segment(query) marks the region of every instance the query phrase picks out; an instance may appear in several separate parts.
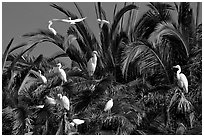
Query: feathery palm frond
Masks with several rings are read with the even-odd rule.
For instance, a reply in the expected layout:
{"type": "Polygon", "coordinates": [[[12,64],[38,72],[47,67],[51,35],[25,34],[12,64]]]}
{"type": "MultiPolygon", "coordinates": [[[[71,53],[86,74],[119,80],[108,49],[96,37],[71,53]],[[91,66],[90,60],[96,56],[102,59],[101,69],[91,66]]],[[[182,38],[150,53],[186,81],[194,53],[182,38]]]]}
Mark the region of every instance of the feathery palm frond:
{"type": "Polygon", "coordinates": [[[158,54],[152,47],[151,49],[152,45],[150,43],[143,41],[139,41],[132,43],[127,46],[126,47],[124,51],[122,63],[122,73],[127,79],[128,73],[128,71],[132,72],[132,75],[136,76],[135,75],[137,70],[139,74],[143,72],[145,72],[145,70],[152,68],[156,66],[161,65],[164,71],[168,81],[169,79],[169,77],[166,68],[158,54]],[[129,67],[129,65],[133,66],[134,67],[129,67]],[[130,68],[132,71],[129,70],[130,68]]]}
{"type": "Polygon", "coordinates": [[[185,50],[187,58],[189,56],[188,43],[186,43],[186,41],[180,32],[176,31],[178,30],[174,28],[171,24],[167,23],[161,23],[161,24],[157,26],[156,36],[157,40],[158,41],[163,38],[163,36],[167,35],[171,35],[175,37],[180,41],[181,41],[185,50]]]}
{"type": "Polygon", "coordinates": [[[151,9],[146,12],[143,15],[139,20],[134,27],[134,32],[135,34],[134,39],[141,38],[143,38],[148,39],[153,31],[154,31],[158,23],[162,22],[171,21],[170,13],[168,13],[172,10],[173,10],[172,6],[166,3],[162,3],[156,2],[158,3],[151,3],[147,5],[151,8],[151,9]]]}

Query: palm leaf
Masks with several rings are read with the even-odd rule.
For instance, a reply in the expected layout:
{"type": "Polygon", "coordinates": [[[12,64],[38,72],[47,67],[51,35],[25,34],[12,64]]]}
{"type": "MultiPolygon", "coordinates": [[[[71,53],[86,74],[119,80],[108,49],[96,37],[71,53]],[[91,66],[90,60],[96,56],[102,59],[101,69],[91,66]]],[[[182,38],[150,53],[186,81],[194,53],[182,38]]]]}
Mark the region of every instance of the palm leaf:
{"type": "Polygon", "coordinates": [[[145,12],[139,20],[134,27],[135,39],[138,38],[143,38],[148,39],[150,36],[153,31],[154,33],[155,27],[156,27],[158,23],[162,22],[171,21],[170,11],[173,9],[172,6],[166,3],[162,3],[156,2],[157,3],[152,3],[148,4],[149,8],[151,9],[146,12],[145,12]]]}
{"type": "Polygon", "coordinates": [[[21,44],[14,47],[9,51],[9,54],[14,51],[22,47],[24,47],[28,44],[26,43],[21,43],[21,44]]]}
{"type": "MultiPolygon", "coordinates": [[[[121,24],[120,27],[120,31],[123,31],[123,24],[124,16],[122,16],[121,24]]],[[[124,6],[125,7],[127,3],[125,1],[124,6]]]]}
{"type": "Polygon", "coordinates": [[[73,14],[67,10],[66,10],[62,7],[59,6],[55,4],[51,4],[50,6],[60,11],[66,15],[68,17],[73,17],[71,18],[76,19],[77,17],[73,14]]]}
{"type": "Polygon", "coordinates": [[[2,70],[4,68],[5,64],[9,51],[9,49],[14,39],[15,38],[12,38],[6,48],[2,57],[2,70]]]}
{"type": "Polygon", "coordinates": [[[117,13],[114,19],[113,23],[111,27],[110,34],[110,39],[112,39],[113,35],[118,24],[120,20],[123,15],[124,14],[128,11],[133,9],[137,9],[138,7],[135,5],[128,5],[126,6],[119,11],[117,13]]]}
{"type": "Polygon", "coordinates": [[[113,14],[113,20],[115,17],[117,8],[117,4],[116,2],[114,7],[113,14]]]}
{"type": "Polygon", "coordinates": [[[182,42],[183,46],[185,49],[185,51],[188,58],[189,55],[188,44],[180,32],[177,31],[171,24],[167,23],[163,23],[161,24],[157,27],[157,31],[156,33],[158,42],[160,40],[162,36],[167,35],[172,35],[176,37],[176,38],[182,42]]]}
{"type": "Polygon", "coordinates": [[[64,37],[58,34],[56,35],[54,35],[51,31],[47,30],[40,30],[36,32],[27,33],[22,36],[25,37],[30,37],[32,38],[33,36],[33,40],[31,41],[36,42],[38,42],[38,40],[40,44],[41,43],[40,41],[44,42],[50,42],[57,45],[57,46],[63,50],[64,50],[63,44],[64,42],[64,37]]]}
{"type": "Polygon", "coordinates": [[[169,77],[166,68],[161,59],[159,56],[159,54],[155,52],[153,48],[151,48],[151,44],[150,46],[148,42],[140,41],[129,44],[124,50],[125,51],[124,54],[122,62],[122,73],[127,79],[127,75],[130,68],[131,70],[134,74],[137,69],[135,68],[131,68],[130,66],[131,62],[133,65],[131,66],[138,66],[139,72],[141,72],[141,70],[144,74],[144,70],[151,68],[158,65],[161,65],[166,75],[168,81],[169,79],[169,77]]]}
{"type": "Polygon", "coordinates": [[[17,135],[21,134],[21,135],[25,134],[26,121],[27,115],[28,114],[26,108],[21,106],[17,107],[19,108],[14,109],[15,113],[14,117],[15,115],[15,117],[13,129],[12,133],[16,135],[19,134],[17,135]]]}

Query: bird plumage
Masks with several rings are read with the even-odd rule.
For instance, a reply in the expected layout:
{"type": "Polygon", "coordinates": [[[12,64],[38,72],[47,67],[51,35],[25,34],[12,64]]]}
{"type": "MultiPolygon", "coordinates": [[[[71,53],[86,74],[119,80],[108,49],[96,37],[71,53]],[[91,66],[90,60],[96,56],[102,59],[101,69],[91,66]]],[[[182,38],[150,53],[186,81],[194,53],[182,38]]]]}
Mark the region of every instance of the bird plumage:
{"type": "Polygon", "coordinates": [[[97,51],[93,51],[92,56],[87,63],[87,70],[89,74],[89,76],[92,76],[94,74],[97,64],[97,55],[98,55],[97,51]]]}
{"type": "Polygon", "coordinates": [[[67,82],[66,74],[65,71],[60,67],[62,66],[61,63],[58,63],[57,65],[58,67],[55,71],[58,73],[63,82],[67,82]]]}
{"type": "Polygon", "coordinates": [[[63,107],[69,111],[70,107],[70,103],[69,99],[65,96],[62,96],[62,94],[58,94],[57,97],[57,102],[63,107]]]}
{"type": "Polygon", "coordinates": [[[48,29],[55,35],[58,33],[54,30],[56,29],[54,29],[50,26],[54,23],[50,20],[49,22],[48,29]]]}
{"type": "Polygon", "coordinates": [[[181,67],[178,65],[177,65],[173,67],[178,69],[177,73],[178,85],[185,90],[186,93],[188,93],[188,81],[186,77],[182,72],[181,74],[181,67]]]}
{"type": "Polygon", "coordinates": [[[30,72],[37,76],[41,82],[44,82],[42,83],[47,84],[47,78],[46,77],[42,75],[40,70],[37,71],[39,72],[33,71],[35,70],[30,70],[30,72]]]}
{"type": "Polygon", "coordinates": [[[73,119],[74,124],[79,125],[84,123],[86,121],[79,119],[73,119]]]}
{"type": "Polygon", "coordinates": [[[113,99],[111,98],[106,104],[104,110],[105,112],[111,110],[111,109],[113,106],[113,99]]]}
{"type": "Polygon", "coordinates": [[[46,96],[44,97],[46,97],[45,102],[46,103],[50,105],[55,105],[56,104],[56,100],[50,97],[46,96]]]}

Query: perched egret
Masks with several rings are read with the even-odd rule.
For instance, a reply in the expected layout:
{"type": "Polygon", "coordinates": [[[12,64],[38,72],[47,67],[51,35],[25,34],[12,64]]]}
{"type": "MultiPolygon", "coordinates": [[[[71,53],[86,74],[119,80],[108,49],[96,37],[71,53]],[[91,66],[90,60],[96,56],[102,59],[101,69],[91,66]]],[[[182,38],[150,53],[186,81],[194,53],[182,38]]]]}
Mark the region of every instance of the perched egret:
{"type": "Polygon", "coordinates": [[[110,24],[110,22],[106,20],[97,19],[97,21],[101,24],[100,27],[102,27],[104,23],[109,24],[110,24]]]}
{"type": "Polygon", "coordinates": [[[36,75],[40,78],[40,82],[41,81],[45,84],[47,84],[47,78],[46,77],[42,75],[40,70],[37,71],[39,72],[33,71],[35,70],[31,70],[29,71],[36,75]]]}
{"type": "Polygon", "coordinates": [[[111,98],[106,104],[104,109],[105,113],[107,110],[109,114],[110,112],[110,111],[113,106],[113,99],[111,98]]]}
{"type": "Polygon", "coordinates": [[[188,93],[188,81],[186,77],[182,72],[181,74],[181,67],[178,65],[174,66],[173,67],[173,68],[177,68],[178,69],[177,72],[178,85],[185,90],[186,93],[188,93]]]}
{"type": "Polygon", "coordinates": [[[50,20],[49,22],[48,29],[54,33],[55,36],[57,33],[55,30],[56,29],[51,28],[51,25],[54,23],[50,20]]]}
{"type": "Polygon", "coordinates": [[[53,105],[57,104],[56,103],[56,100],[50,97],[46,96],[45,102],[48,104],[53,105]]]}
{"type": "Polygon", "coordinates": [[[60,21],[72,24],[77,24],[75,23],[80,22],[86,19],[87,17],[75,19],[72,20],[70,16],[68,19],[53,19],[53,21],[60,21]]]}
{"type": "Polygon", "coordinates": [[[59,64],[58,62],[57,67],[58,65],[57,72],[60,76],[60,78],[61,78],[63,82],[67,82],[66,74],[65,71],[61,68],[62,66],[60,62],[59,64]]]}
{"type": "Polygon", "coordinates": [[[62,96],[62,94],[57,94],[57,102],[61,105],[66,109],[69,111],[70,103],[69,99],[65,96],[62,96]]]}
{"type": "Polygon", "coordinates": [[[92,54],[92,56],[89,60],[87,64],[87,70],[89,74],[89,76],[92,76],[94,74],[97,64],[97,58],[98,54],[97,51],[93,51],[92,54]]]}

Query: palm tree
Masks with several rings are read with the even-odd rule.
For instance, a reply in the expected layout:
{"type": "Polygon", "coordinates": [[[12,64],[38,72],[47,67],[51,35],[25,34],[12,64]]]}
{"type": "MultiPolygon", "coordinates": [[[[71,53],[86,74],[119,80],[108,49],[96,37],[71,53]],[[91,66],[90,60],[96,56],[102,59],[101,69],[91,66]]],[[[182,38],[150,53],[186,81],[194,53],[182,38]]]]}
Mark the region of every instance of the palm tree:
{"type": "MultiPolygon", "coordinates": [[[[200,109],[199,102],[201,98],[198,98],[201,93],[201,81],[198,81],[201,73],[201,42],[202,37],[201,24],[197,28],[193,26],[191,21],[189,27],[183,18],[184,16],[187,22],[193,17],[188,3],[181,3],[179,9],[177,5],[178,17],[178,24],[174,23],[170,14],[174,7],[166,3],[148,3],[149,9],[139,20],[134,19],[138,8],[134,3],[130,4],[124,3],[124,7],[117,11],[117,4],[115,4],[112,23],[99,24],[100,38],[98,42],[85,20],[68,27],[67,34],[63,36],[58,33],[55,35],[48,30],[42,30],[25,34],[24,37],[29,37],[30,41],[19,45],[9,50],[13,40],[11,40],[3,56],[3,80],[3,133],[16,134],[55,134],[59,135],[86,134],[163,134],[176,134],[177,123],[183,123],[188,128],[196,122],[202,115],[201,111],[193,111],[193,107],[200,109]],[[184,71],[191,74],[186,76],[191,79],[190,89],[200,87],[189,95],[184,95],[175,84],[172,66],[177,63],[184,67],[184,71]],[[32,58],[28,56],[22,57],[43,42],[52,42],[61,50],[47,59],[41,55],[36,58],[32,58]],[[67,76],[67,82],[62,84],[59,78],[55,73],[54,68],[58,62],[54,60],[60,57],[69,57],[72,62],[71,68],[63,68],[67,76]],[[36,70],[41,70],[49,81],[45,85],[37,81],[25,86],[22,85],[28,76],[36,78],[28,73],[31,69],[36,70]],[[93,78],[90,78],[86,69],[86,64],[95,49],[99,54],[96,70],[93,78]],[[70,101],[70,108],[68,111],[58,103],[49,103],[47,97],[57,100],[57,94],[61,94],[67,96],[70,101]],[[113,97],[113,106],[110,113],[103,112],[106,102],[113,97]],[[75,127],[72,123],[72,119],[84,119],[84,123],[75,127]],[[14,50],[25,47],[23,51],[17,54],[11,54],[14,50]],[[75,39],[79,47],[72,43],[75,39]],[[128,20],[126,23],[124,15],[127,15],[128,20]],[[192,62],[193,59],[197,61],[194,65],[192,62]],[[184,37],[184,32],[189,34],[184,37]],[[194,99],[190,103],[189,99],[194,99]],[[197,35],[191,35],[192,32],[197,35]],[[19,88],[22,89],[20,93],[19,88]]],[[[107,20],[106,13],[103,8],[101,2],[95,4],[96,18],[103,20],[107,20]]],[[[77,19],[79,17],[67,10],[53,3],[51,6],[66,15],[67,18],[77,19]]],[[[79,13],[81,18],[86,17],[76,2],[74,3],[79,13]]]]}

